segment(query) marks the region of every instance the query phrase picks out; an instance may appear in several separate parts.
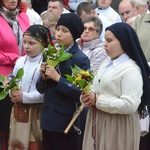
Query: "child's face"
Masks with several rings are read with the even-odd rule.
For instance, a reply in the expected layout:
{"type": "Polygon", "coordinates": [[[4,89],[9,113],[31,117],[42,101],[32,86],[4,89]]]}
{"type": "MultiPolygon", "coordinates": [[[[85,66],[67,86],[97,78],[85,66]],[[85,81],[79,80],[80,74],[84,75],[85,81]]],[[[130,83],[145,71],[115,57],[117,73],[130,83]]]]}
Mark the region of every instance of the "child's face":
{"type": "Polygon", "coordinates": [[[23,38],[23,48],[27,55],[32,58],[36,56],[41,53],[40,42],[36,40],[32,37],[30,36],[24,35],[23,38]]]}
{"type": "Polygon", "coordinates": [[[57,41],[60,46],[63,45],[64,45],[65,48],[67,48],[74,43],[74,40],[71,33],[70,33],[69,29],[64,26],[60,26],[62,25],[58,26],[57,27],[55,33],[55,37],[57,41]]]}
{"type": "Polygon", "coordinates": [[[107,55],[111,57],[112,61],[113,60],[117,58],[124,53],[125,53],[121,46],[120,42],[111,31],[107,30],[105,33],[105,44],[104,44],[107,55]]]}

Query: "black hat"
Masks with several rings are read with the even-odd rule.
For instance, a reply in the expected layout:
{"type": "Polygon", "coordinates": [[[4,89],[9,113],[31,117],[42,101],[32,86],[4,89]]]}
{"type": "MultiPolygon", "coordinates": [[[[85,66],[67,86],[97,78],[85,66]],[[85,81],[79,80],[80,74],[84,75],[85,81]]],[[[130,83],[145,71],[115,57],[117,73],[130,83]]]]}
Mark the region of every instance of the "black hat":
{"type": "Polygon", "coordinates": [[[62,14],[59,19],[57,23],[56,27],[60,25],[64,26],[69,29],[69,30],[71,33],[73,37],[74,41],[78,38],[80,38],[81,35],[84,29],[83,23],[80,17],[73,13],[65,13],[67,14],[62,14]]]}

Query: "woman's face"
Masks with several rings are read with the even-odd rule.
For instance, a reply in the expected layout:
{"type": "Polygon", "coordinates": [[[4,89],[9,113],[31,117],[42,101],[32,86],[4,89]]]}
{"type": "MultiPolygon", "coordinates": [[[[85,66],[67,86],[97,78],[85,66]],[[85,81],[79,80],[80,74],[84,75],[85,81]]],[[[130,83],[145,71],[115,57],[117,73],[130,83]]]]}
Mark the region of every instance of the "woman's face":
{"type": "Polygon", "coordinates": [[[12,11],[12,10],[16,9],[16,8],[18,4],[18,0],[2,0],[2,5],[7,9],[12,11]]]}
{"type": "Polygon", "coordinates": [[[87,22],[85,23],[84,24],[84,30],[81,36],[81,37],[85,43],[86,42],[91,41],[99,37],[98,32],[97,34],[96,28],[93,22],[87,22]]]}
{"type": "Polygon", "coordinates": [[[111,57],[112,61],[113,60],[117,58],[124,53],[125,53],[121,46],[120,42],[110,30],[107,30],[105,33],[105,44],[104,44],[107,55],[111,57]]]}

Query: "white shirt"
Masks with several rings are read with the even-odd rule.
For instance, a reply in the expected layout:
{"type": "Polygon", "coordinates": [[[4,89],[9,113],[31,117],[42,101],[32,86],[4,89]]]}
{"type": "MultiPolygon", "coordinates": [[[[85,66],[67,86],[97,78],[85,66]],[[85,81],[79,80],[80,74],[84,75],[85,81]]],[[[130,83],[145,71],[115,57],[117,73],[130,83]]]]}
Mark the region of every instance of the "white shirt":
{"type": "Polygon", "coordinates": [[[105,29],[109,26],[113,24],[106,18],[106,17],[101,14],[99,14],[99,18],[102,22],[103,26],[102,32],[99,38],[101,41],[105,41],[104,34],[105,36],[105,29]]]}
{"type": "Polygon", "coordinates": [[[24,69],[24,74],[21,82],[20,84],[21,89],[22,87],[23,93],[23,103],[42,103],[43,101],[43,95],[39,93],[36,89],[36,83],[40,75],[40,73],[39,71],[42,60],[42,53],[37,56],[33,58],[28,57],[28,56],[24,56],[19,58],[17,61],[13,71],[13,75],[17,76],[16,75],[19,69],[22,68],[24,69]],[[27,61],[26,58],[27,57],[27,61]],[[26,59],[26,62],[25,61],[26,59]]]}
{"type": "Polygon", "coordinates": [[[123,54],[117,58],[118,59],[112,60],[110,58],[110,62],[107,66],[105,70],[105,73],[112,69],[113,69],[118,65],[123,62],[123,61],[128,60],[130,59],[128,55],[124,53],[125,54],[123,54]]]}
{"type": "Polygon", "coordinates": [[[41,18],[39,14],[32,9],[27,8],[27,9],[26,13],[29,19],[30,25],[38,24],[42,25],[43,23],[41,18]]]}
{"type": "Polygon", "coordinates": [[[107,18],[112,24],[119,22],[122,22],[120,15],[111,7],[109,6],[108,8],[104,9],[97,8],[95,9],[96,13],[101,14],[107,18]]]}

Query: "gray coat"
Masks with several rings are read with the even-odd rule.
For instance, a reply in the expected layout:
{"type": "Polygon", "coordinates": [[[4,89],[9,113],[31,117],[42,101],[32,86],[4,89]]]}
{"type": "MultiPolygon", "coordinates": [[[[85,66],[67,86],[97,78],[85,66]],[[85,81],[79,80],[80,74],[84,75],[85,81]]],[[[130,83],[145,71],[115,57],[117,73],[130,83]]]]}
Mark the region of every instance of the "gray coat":
{"type": "Polygon", "coordinates": [[[90,65],[92,70],[95,72],[93,73],[96,73],[99,67],[104,60],[108,57],[105,51],[104,46],[104,42],[103,42],[98,39],[93,40],[88,42],[83,42],[82,47],[79,43],[79,42],[78,40],[78,44],[82,52],[87,55],[90,61],[90,65]]]}

